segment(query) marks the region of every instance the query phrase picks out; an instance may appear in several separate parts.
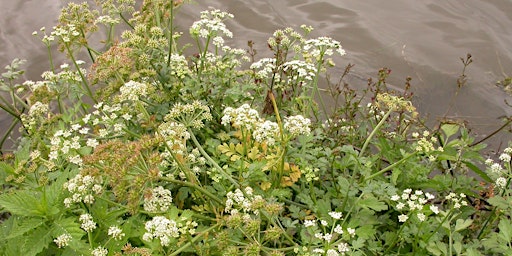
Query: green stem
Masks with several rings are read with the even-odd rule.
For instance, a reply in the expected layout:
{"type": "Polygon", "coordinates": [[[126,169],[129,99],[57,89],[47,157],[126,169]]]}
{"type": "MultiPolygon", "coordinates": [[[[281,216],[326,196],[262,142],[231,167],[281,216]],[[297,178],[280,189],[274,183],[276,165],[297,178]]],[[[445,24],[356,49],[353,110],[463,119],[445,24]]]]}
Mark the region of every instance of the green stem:
{"type": "Polygon", "coordinates": [[[377,125],[373,130],[365,141],[361,150],[359,153],[359,156],[363,156],[363,154],[365,151],[371,140],[376,133],[385,122],[390,115],[393,111],[393,109],[389,109],[391,110],[388,110],[377,125]]]}
{"type": "Polygon", "coordinates": [[[429,241],[432,236],[437,233],[437,232],[441,227],[444,222],[449,218],[452,213],[451,209],[450,211],[439,224],[433,232],[428,236],[426,240],[424,240],[424,241],[427,245],[429,241]]]}
{"type": "Polygon", "coordinates": [[[377,176],[382,174],[394,168],[400,164],[401,164],[410,158],[418,154],[415,151],[414,153],[410,153],[403,158],[396,162],[390,165],[375,173],[363,179],[365,180],[362,181],[366,181],[372,179],[377,176]]]}
{"type": "Polygon", "coordinates": [[[404,224],[403,222],[400,228],[396,234],[393,240],[393,241],[383,254],[384,255],[391,255],[387,253],[391,250],[391,249],[395,247],[395,246],[398,242],[400,234],[403,230],[405,226],[405,222],[404,224]]]}
{"type": "Polygon", "coordinates": [[[2,138],[0,142],[0,155],[1,153],[1,149],[3,149],[3,145],[10,134],[19,121],[20,120],[16,119],[12,121],[4,136],[2,138]]]}
{"type": "Polygon", "coordinates": [[[98,103],[96,99],[93,96],[93,94],[90,88],[86,78],[82,72],[79,65],[78,65],[74,56],[68,44],[65,44],[66,49],[68,52],[72,61],[78,72],[81,78],[83,84],[89,97],[93,100],[95,104],[98,103]]]}
{"type": "Polygon", "coordinates": [[[239,183],[231,177],[231,175],[227,173],[210,157],[204,150],[198,141],[193,132],[189,129],[189,131],[191,138],[193,142],[200,152],[220,173],[234,185],[238,188],[240,188],[241,187],[239,183]]]}
{"type": "MultiPolygon", "coordinates": [[[[205,237],[204,236],[199,234],[197,235],[187,243],[179,248],[179,249],[175,251],[171,254],[168,255],[170,256],[179,255],[180,253],[192,245],[197,243],[196,242],[200,239],[205,237]]],[[[203,233],[207,234],[210,231],[220,226],[220,224],[216,224],[216,225],[210,227],[202,232],[203,233]]]]}
{"type": "Polygon", "coordinates": [[[184,186],[192,188],[202,193],[213,200],[222,205],[224,204],[224,202],[216,196],[211,193],[205,189],[193,183],[184,181],[176,180],[171,178],[165,177],[160,177],[160,180],[166,181],[184,186]]]}
{"type": "Polygon", "coordinates": [[[169,33],[168,52],[167,65],[169,68],[171,59],[173,40],[173,28],[174,10],[174,0],[170,0],[171,3],[169,21],[169,33]]]}

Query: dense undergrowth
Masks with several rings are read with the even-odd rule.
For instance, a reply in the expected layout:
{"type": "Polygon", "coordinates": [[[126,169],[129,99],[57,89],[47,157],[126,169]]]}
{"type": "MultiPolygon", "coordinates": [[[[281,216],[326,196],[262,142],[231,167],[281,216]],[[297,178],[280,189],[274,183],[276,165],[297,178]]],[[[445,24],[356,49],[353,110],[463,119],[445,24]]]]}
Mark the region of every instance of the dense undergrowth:
{"type": "Polygon", "coordinates": [[[278,30],[265,42],[274,57],[259,59],[250,42],[248,49],[234,49],[223,41],[233,36],[224,22],[234,16],[215,9],[204,11],[188,32],[196,44],[184,45],[180,43],[183,31],[176,31],[172,19],[178,18],[181,1],[147,0],[135,11],[134,0],[97,0],[97,6],[71,3],[62,10],[58,25],[50,31],[43,29],[35,33],[48,48],[51,69],[43,74],[41,81],[20,81],[22,61],[16,60],[7,67],[0,84],[5,93],[0,107],[14,119],[2,143],[19,123],[22,136],[16,140],[18,149],[12,153],[4,151],[0,165],[0,210],[4,215],[0,228],[0,251],[2,255],[507,255],[512,249],[512,211],[510,181],[512,148],[507,148],[494,160],[482,157],[483,143],[476,142],[462,122],[443,122],[432,128],[425,127],[411,101],[408,79],[403,92],[389,90],[385,84],[390,70],[382,69],[363,91],[352,88],[344,79],[353,66],[347,65],[333,84],[334,63],[331,58],[346,54],[339,42],[329,37],[309,38],[309,26],[278,30]],[[55,43],[68,57],[69,63],[57,65],[53,61],[51,47],[55,43]],[[97,50],[90,45],[91,36],[103,36],[103,44],[97,50]],[[129,28],[116,38],[115,28],[122,24],[129,28]],[[323,100],[332,97],[328,107],[323,100]],[[184,55],[185,48],[195,54],[184,55]],[[77,60],[86,54],[88,61],[77,60]]]}

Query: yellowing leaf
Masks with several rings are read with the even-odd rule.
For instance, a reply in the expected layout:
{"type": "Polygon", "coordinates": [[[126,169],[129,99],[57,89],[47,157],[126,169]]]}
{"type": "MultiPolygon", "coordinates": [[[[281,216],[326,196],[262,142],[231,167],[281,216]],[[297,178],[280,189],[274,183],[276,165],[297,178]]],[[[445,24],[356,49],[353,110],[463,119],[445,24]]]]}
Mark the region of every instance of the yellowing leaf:
{"type": "Polygon", "coordinates": [[[264,191],[268,190],[271,186],[271,183],[267,181],[265,181],[260,184],[260,188],[264,191]]]}

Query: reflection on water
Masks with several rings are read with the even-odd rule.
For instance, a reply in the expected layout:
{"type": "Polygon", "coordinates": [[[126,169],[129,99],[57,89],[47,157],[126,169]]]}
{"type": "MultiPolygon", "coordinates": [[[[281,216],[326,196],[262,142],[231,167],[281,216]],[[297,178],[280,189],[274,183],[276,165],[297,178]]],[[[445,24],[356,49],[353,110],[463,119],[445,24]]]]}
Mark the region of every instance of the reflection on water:
{"type": "MultiPolygon", "coordinates": [[[[236,39],[229,43],[234,46],[245,48],[247,40],[254,40],[261,56],[265,55],[266,39],[274,30],[288,26],[295,27],[305,24],[315,27],[312,36],[327,35],[341,41],[348,54],[337,61],[340,70],[348,63],[357,64],[353,69],[359,78],[353,81],[361,87],[366,85],[364,78],[375,75],[378,68],[387,67],[393,70],[390,82],[400,89],[407,75],[412,77],[413,90],[417,98],[415,103],[423,113],[433,121],[446,115],[462,117],[469,120],[469,126],[482,135],[500,126],[499,116],[511,114],[512,110],[504,102],[506,96],[493,84],[508,73],[512,64],[512,35],[508,32],[512,24],[512,2],[495,0],[447,0],[443,1],[429,0],[394,0],[390,1],[372,0],[359,1],[341,0],[209,0],[187,5],[182,8],[178,24],[184,32],[198,18],[199,12],[211,6],[235,14],[235,20],[227,24],[234,33],[236,39]],[[472,53],[474,61],[467,70],[468,83],[450,107],[451,98],[456,88],[456,80],[462,68],[461,58],[468,53],[472,53]]],[[[16,57],[29,59],[27,79],[37,80],[42,71],[48,68],[45,49],[31,33],[43,26],[53,27],[63,0],[26,0],[20,1],[0,0],[0,65],[4,66],[16,57]]],[[[505,134],[494,141],[506,140],[505,134]]]]}

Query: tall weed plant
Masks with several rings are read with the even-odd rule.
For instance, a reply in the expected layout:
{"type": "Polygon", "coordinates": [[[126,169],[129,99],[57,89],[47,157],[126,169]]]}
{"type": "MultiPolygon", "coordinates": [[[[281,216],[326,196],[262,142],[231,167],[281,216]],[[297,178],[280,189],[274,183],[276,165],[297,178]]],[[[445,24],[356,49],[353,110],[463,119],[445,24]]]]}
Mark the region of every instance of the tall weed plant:
{"type": "Polygon", "coordinates": [[[184,2],[175,0],[148,0],[136,7],[135,0],[98,0],[95,5],[70,3],[63,9],[56,27],[33,32],[48,47],[50,70],[43,73],[40,81],[21,81],[23,61],[16,60],[7,66],[0,81],[0,87],[4,92],[0,107],[15,120],[3,136],[2,145],[18,126],[22,135],[16,140],[17,150],[11,153],[4,149],[0,166],[0,212],[0,251],[2,255],[397,255],[509,255],[512,250],[511,158],[512,148],[506,148],[498,157],[485,160],[480,151],[486,146],[474,139],[462,122],[443,122],[433,129],[424,126],[411,100],[409,79],[403,92],[389,90],[385,84],[390,71],[383,68],[362,92],[352,88],[344,80],[353,65],[346,66],[337,83],[332,83],[333,57],[346,54],[340,42],[330,37],[309,38],[312,27],[288,28],[275,31],[265,43],[273,57],[259,59],[250,41],[247,49],[235,49],[224,43],[233,36],[225,22],[235,16],[220,10],[204,10],[188,31],[178,31],[174,23],[184,2]],[[68,62],[61,65],[54,63],[51,48],[54,44],[67,55],[68,62]],[[188,32],[193,43],[185,46],[179,39],[188,32]],[[90,39],[102,37],[102,45],[95,47],[90,39]],[[334,99],[328,104],[323,100],[330,96],[334,99]]]}

